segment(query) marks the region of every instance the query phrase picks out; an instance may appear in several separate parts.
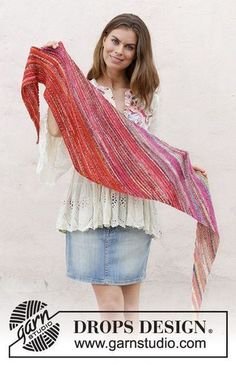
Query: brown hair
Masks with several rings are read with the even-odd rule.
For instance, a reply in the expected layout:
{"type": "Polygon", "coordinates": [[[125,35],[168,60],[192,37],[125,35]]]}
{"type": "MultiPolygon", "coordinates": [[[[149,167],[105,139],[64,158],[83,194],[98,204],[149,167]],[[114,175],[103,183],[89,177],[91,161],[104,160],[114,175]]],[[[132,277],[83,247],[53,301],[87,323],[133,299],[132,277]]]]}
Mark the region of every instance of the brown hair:
{"type": "Polygon", "coordinates": [[[124,13],[113,18],[105,27],[95,48],[93,58],[93,64],[87,75],[87,79],[91,80],[93,78],[97,79],[105,73],[106,67],[103,57],[103,38],[109,34],[112,30],[121,27],[131,28],[137,34],[136,56],[135,58],[125,71],[130,83],[130,88],[134,95],[142,102],[144,102],[145,108],[150,107],[154,92],[160,83],[159,78],[153,59],[151,40],[149,32],[144,22],[136,15],[128,13],[124,13]]]}

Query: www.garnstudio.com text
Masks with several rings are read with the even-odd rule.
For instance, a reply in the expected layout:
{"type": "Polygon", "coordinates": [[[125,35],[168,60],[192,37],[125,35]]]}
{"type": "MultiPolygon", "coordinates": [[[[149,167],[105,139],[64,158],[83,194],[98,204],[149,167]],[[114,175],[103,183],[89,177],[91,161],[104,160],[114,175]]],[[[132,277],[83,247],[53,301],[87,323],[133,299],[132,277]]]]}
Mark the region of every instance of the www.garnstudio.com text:
{"type": "Polygon", "coordinates": [[[107,349],[110,351],[114,351],[118,349],[134,349],[138,348],[153,349],[194,349],[192,348],[199,349],[206,349],[206,340],[183,340],[177,341],[170,339],[165,338],[167,337],[162,337],[157,340],[153,340],[146,338],[142,340],[137,340],[133,339],[131,340],[122,340],[124,339],[116,340],[74,340],[75,348],[78,349],[107,349]]]}

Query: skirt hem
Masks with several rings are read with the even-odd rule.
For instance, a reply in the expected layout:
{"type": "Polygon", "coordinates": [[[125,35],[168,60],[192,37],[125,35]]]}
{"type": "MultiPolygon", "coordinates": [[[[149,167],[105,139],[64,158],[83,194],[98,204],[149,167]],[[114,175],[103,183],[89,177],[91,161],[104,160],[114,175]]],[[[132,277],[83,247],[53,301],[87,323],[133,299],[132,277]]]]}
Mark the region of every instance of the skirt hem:
{"type": "Polygon", "coordinates": [[[98,281],[100,280],[95,280],[88,278],[83,278],[74,276],[68,273],[65,275],[71,279],[75,280],[89,283],[94,284],[112,285],[128,285],[137,283],[143,281],[146,277],[146,275],[144,275],[141,277],[134,280],[128,280],[124,282],[115,282],[107,280],[103,279],[105,280],[98,281]]]}

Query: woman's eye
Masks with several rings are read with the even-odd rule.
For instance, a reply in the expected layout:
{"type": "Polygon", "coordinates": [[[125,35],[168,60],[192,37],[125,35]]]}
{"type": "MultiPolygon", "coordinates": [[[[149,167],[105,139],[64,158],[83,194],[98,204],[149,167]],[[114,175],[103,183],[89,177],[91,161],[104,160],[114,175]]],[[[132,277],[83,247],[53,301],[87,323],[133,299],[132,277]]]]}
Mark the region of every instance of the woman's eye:
{"type": "MultiPolygon", "coordinates": [[[[130,45],[126,45],[127,49],[132,50],[134,49],[134,47],[130,45]]],[[[112,39],[112,42],[115,44],[119,44],[119,41],[115,39],[112,39]]]]}
{"type": "Polygon", "coordinates": [[[119,42],[115,39],[112,39],[113,43],[117,43],[116,44],[119,42]]]}

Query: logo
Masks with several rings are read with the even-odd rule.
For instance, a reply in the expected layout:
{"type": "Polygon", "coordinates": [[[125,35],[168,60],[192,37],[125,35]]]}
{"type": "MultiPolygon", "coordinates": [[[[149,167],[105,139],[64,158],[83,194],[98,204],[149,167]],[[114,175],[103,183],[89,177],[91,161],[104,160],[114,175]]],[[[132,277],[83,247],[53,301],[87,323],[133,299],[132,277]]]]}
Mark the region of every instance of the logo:
{"type": "Polygon", "coordinates": [[[30,301],[25,301],[16,306],[11,315],[9,323],[10,330],[17,328],[17,334],[18,340],[23,340],[23,348],[27,350],[36,352],[43,351],[47,349],[53,345],[56,341],[59,334],[60,326],[58,323],[54,323],[49,316],[48,312],[46,308],[47,304],[40,301],[34,300],[28,300],[30,301]]]}

